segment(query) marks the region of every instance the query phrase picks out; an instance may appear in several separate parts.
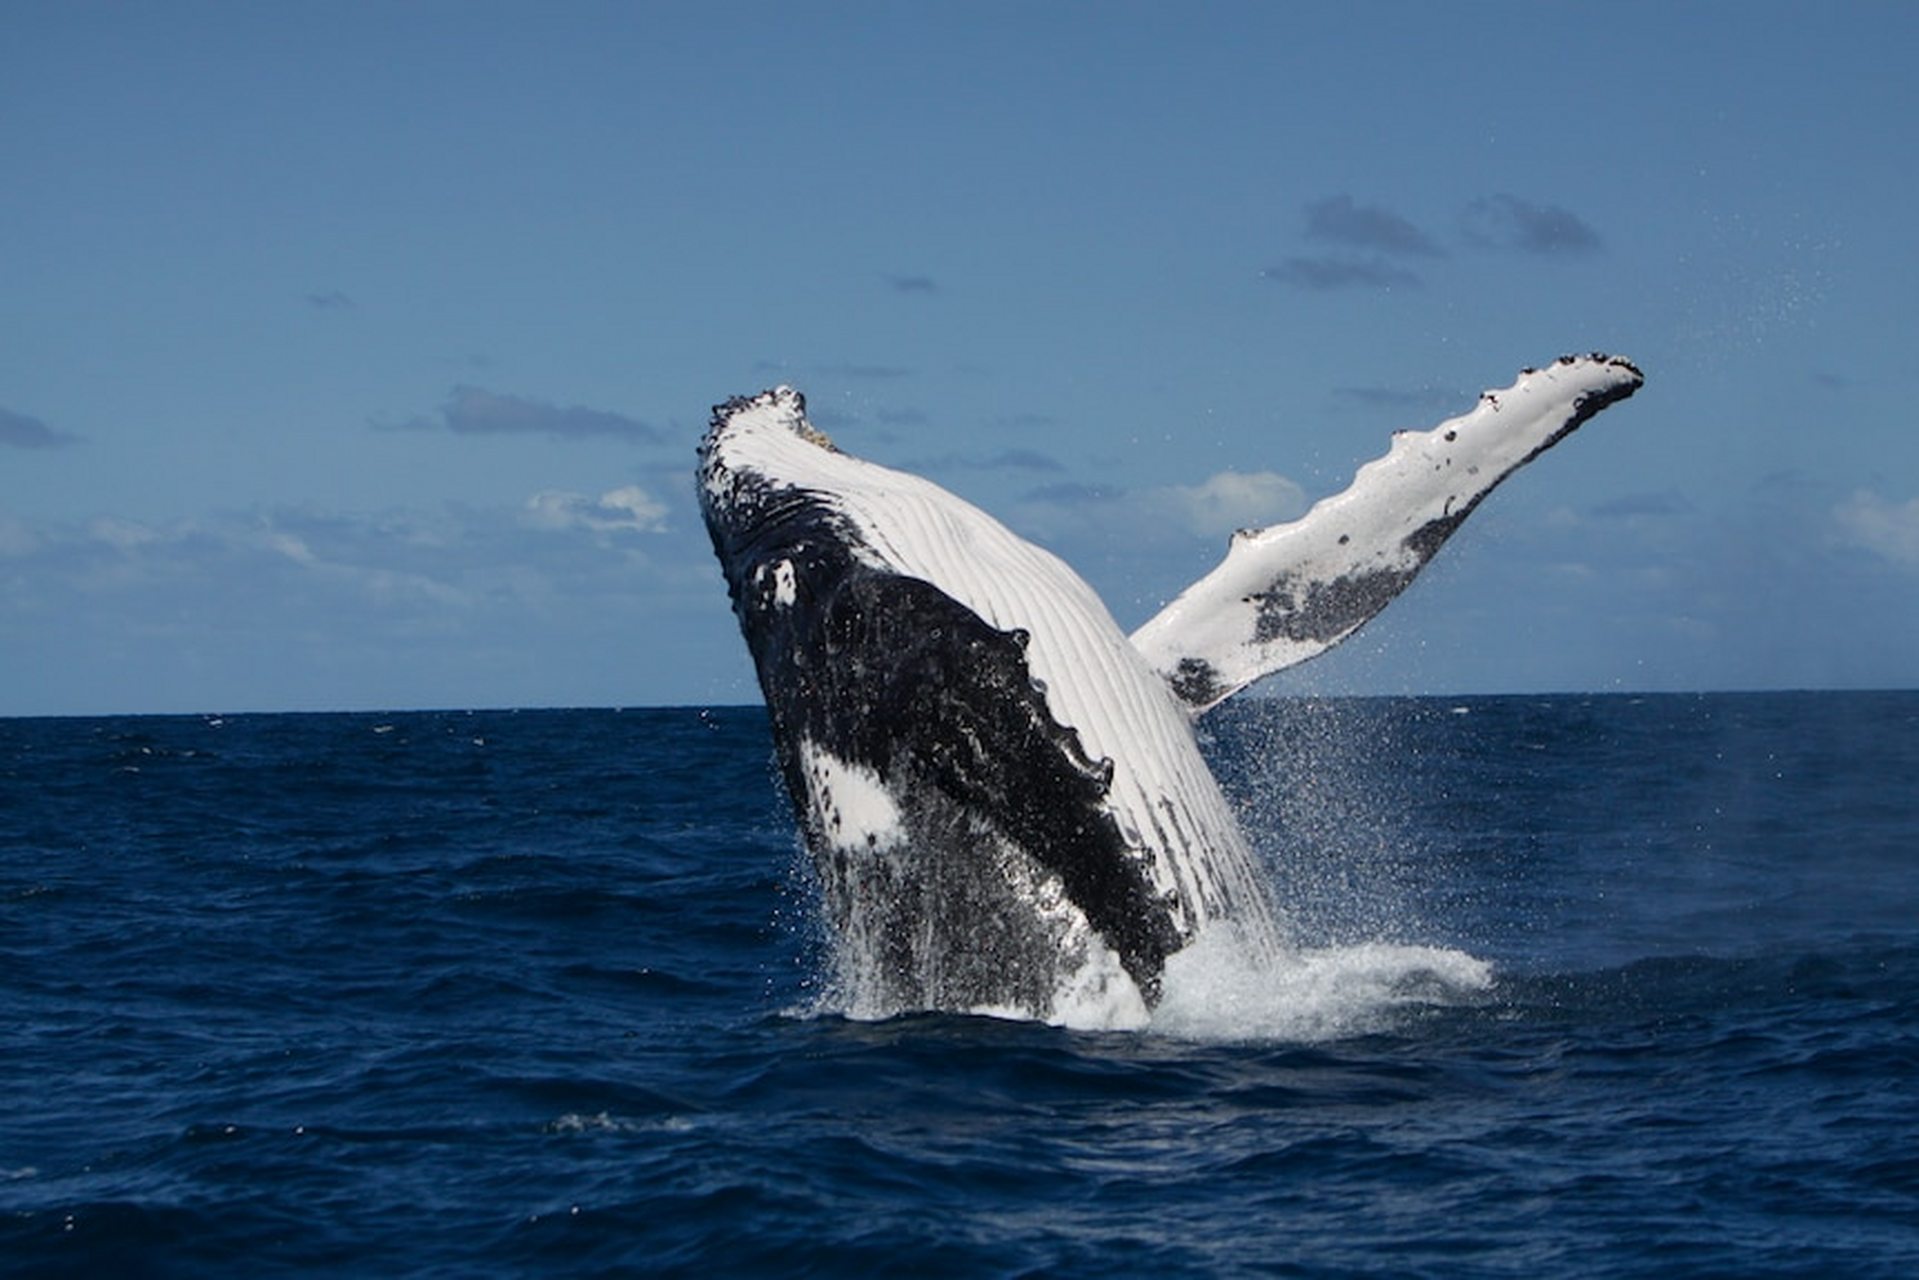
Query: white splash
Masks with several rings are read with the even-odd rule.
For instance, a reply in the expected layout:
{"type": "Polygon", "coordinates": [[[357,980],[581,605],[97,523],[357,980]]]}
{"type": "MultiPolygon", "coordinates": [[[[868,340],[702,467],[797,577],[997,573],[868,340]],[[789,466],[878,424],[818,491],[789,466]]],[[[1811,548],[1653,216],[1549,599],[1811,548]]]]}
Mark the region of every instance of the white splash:
{"type": "Polygon", "coordinates": [[[1416,1009],[1476,1004],[1495,984],[1489,963],[1454,949],[1379,942],[1288,952],[1276,957],[1256,958],[1229,926],[1209,929],[1191,946],[1172,957],[1165,968],[1163,998],[1151,1017],[1150,1030],[1176,1038],[1216,1042],[1269,1041],[1315,1043],[1386,1031],[1416,1009]]]}
{"type": "MultiPolygon", "coordinates": [[[[1257,958],[1229,924],[1215,927],[1167,962],[1160,1005],[1152,1010],[1110,956],[1092,959],[1063,981],[1044,1023],[1079,1032],[1140,1032],[1202,1043],[1317,1044],[1391,1031],[1422,1011],[1482,1004],[1497,984],[1490,963],[1456,949],[1383,942],[1300,950],[1257,958]]],[[[843,982],[817,1000],[788,1012],[795,1017],[838,1016],[858,1022],[881,1022],[903,1012],[862,999],[843,982]]],[[[1013,1021],[1035,1021],[1024,1009],[984,1005],[965,1010],[968,1015],[1013,1021]]]]}

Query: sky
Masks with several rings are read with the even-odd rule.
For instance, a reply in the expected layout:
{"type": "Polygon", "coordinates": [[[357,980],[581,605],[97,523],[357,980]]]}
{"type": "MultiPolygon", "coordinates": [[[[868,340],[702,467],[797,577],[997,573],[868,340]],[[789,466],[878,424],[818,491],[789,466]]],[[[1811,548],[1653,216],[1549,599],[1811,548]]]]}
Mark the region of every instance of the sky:
{"type": "Polygon", "coordinates": [[[693,498],[694,448],[715,402],[782,382],[805,391],[816,422],[849,452],[930,476],[1073,563],[1130,629],[1217,562],[1230,529],[1296,517],[1406,428],[1428,428],[1559,353],[1600,350],[1632,357],[1647,384],[1500,488],[1413,588],[1344,648],[1261,687],[1279,693],[1450,693],[1904,687],[1919,683],[1918,176],[1919,6],[1900,3],[1504,4],[66,4],[0,1],[0,715],[753,703],[760,696],[693,498]]]}

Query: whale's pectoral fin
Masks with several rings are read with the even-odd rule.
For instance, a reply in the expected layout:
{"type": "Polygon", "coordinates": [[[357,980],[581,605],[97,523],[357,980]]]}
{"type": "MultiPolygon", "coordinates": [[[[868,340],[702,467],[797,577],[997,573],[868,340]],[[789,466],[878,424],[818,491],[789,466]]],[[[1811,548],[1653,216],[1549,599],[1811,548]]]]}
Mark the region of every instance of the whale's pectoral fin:
{"type": "Polygon", "coordinates": [[[1314,657],[1350,636],[1405,588],[1484,497],[1505,478],[1604,408],[1631,395],[1643,383],[1641,372],[1625,359],[1596,355],[1562,358],[1544,369],[1526,370],[1510,388],[1485,393],[1472,411],[1425,432],[1398,432],[1388,454],[1362,467],[1348,490],[1319,502],[1299,521],[1234,534],[1224,561],[1133,634],[1132,642],[1196,715],[1264,676],[1314,657]]]}

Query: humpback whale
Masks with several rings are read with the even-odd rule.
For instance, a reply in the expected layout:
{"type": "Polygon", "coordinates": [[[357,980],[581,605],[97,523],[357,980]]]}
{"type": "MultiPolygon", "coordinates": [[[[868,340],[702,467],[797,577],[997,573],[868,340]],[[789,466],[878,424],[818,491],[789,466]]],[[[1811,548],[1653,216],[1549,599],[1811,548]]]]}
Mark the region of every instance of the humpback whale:
{"type": "Polygon", "coordinates": [[[1483,395],[1472,410],[1426,431],[1396,433],[1389,451],[1296,521],[1233,534],[1223,561],[1128,637],[1088,585],[1061,560],[929,480],[846,454],[807,420],[803,395],[786,385],[717,405],[698,452],[700,506],[768,707],[778,769],[815,869],[838,967],[837,998],[857,1017],[921,1010],[992,1012],[1057,1022],[1090,1005],[1118,1024],[1143,1022],[1159,999],[1168,959],[1214,929],[1228,929],[1253,957],[1283,952],[1283,912],[1197,747],[1195,718],[1261,677],[1311,658],[1353,634],[1405,588],[1486,495],[1512,473],[1643,382],[1630,361],[1596,354],[1564,357],[1483,395]]]}

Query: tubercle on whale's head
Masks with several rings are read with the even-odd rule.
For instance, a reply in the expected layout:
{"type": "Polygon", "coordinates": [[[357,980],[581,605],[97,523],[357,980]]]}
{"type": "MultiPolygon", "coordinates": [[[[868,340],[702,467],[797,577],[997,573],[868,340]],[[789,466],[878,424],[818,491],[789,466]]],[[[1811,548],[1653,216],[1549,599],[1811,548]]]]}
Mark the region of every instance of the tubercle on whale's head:
{"type": "Polygon", "coordinates": [[[784,384],[750,396],[736,396],[713,408],[707,440],[709,444],[730,431],[786,431],[802,440],[833,453],[841,452],[830,438],[807,420],[805,396],[795,388],[784,384]]]}

